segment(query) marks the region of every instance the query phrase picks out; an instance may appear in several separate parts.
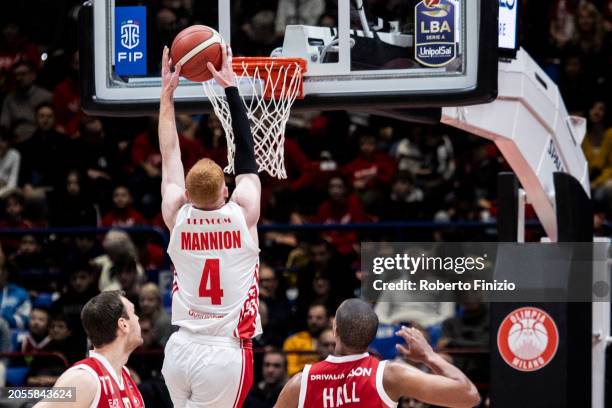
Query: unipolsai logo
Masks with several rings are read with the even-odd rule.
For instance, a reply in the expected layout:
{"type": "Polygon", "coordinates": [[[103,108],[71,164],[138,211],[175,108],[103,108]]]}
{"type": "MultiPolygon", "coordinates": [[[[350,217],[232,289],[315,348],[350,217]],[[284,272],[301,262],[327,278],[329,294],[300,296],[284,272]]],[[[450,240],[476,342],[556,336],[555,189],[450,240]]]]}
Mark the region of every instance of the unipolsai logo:
{"type": "Polygon", "coordinates": [[[140,25],[138,21],[131,20],[127,20],[122,23],[120,28],[121,32],[121,45],[126,48],[130,50],[138,46],[140,42],[140,25]]]}
{"type": "Polygon", "coordinates": [[[526,372],[539,370],[548,364],[554,357],[558,348],[559,338],[557,326],[551,316],[541,309],[533,307],[523,307],[508,314],[499,327],[497,338],[498,350],[506,363],[517,370],[526,372]]]}

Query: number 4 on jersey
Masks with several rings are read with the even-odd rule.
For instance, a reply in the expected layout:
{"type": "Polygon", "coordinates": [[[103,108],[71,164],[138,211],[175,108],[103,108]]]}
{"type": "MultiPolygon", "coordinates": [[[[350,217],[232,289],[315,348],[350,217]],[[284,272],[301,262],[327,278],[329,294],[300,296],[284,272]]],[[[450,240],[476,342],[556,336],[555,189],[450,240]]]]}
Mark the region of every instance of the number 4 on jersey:
{"type": "Polygon", "coordinates": [[[207,259],[204,266],[202,276],[199,287],[199,297],[210,297],[212,305],[221,305],[221,300],[223,296],[223,291],[220,285],[220,266],[219,259],[207,259]]]}

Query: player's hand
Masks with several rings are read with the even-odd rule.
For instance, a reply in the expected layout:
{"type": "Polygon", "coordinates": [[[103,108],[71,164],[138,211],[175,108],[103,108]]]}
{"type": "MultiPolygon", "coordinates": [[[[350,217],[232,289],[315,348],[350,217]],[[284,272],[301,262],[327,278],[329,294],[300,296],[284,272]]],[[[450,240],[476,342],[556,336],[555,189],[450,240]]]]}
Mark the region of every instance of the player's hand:
{"type": "Polygon", "coordinates": [[[174,92],[178,86],[181,68],[181,64],[177,64],[174,68],[174,73],[171,69],[172,65],[172,61],[169,55],[169,49],[166,45],[163,50],[162,63],[162,70],[161,74],[162,78],[162,96],[167,96],[171,98],[173,97],[174,92]]]}
{"type": "Polygon", "coordinates": [[[396,346],[399,352],[407,359],[415,363],[424,363],[435,354],[432,348],[419,330],[415,328],[408,328],[402,325],[402,328],[398,331],[395,334],[401,337],[406,341],[406,345],[397,344],[396,346]]]}
{"type": "Polygon", "coordinates": [[[236,81],[235,76],[232,65],[232,51],[230,46],[225,44],[221,46],[222,50],[222,63],[220,71],[217,71],[213,64],[210,62],[207,63],[207,68],[212,74],[217,83],[223,88],[232,87],[236,87],[236,81]]]}

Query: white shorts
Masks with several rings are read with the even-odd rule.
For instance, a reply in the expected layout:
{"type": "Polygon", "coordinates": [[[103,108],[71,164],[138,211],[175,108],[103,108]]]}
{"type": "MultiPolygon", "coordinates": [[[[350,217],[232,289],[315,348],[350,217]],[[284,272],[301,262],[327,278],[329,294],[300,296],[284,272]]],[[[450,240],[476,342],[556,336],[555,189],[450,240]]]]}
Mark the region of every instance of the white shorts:
{"type": "Polygon", "coordinates": [[[191,407],[224,408],[236,408],[241,407],[253,383],[253,357],[250,340],[241,346],[241,342],[236,339],[222,337],[195,335],[181,329],[170,337],[166,345],[162,373],[175,408],[191,407]]]}

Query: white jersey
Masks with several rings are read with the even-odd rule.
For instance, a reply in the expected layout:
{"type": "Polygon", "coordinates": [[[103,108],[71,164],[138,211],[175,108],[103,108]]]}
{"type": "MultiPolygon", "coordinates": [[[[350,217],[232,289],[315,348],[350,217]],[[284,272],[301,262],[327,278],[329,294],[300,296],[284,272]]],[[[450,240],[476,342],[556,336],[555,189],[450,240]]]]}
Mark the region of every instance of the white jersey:
{"type": "Polygon", "coordinates": [[[169,243],[168,252],[175,267],[172,300],[172,324],[195,334],[249,339],[261,333],[261,327],[258,309],[258,295],[259,249],[248,229],[243,211],[240,206],[231,200],[221,208],[213,211],[200,210],[187,203],[179,210],[169,243]]]}

